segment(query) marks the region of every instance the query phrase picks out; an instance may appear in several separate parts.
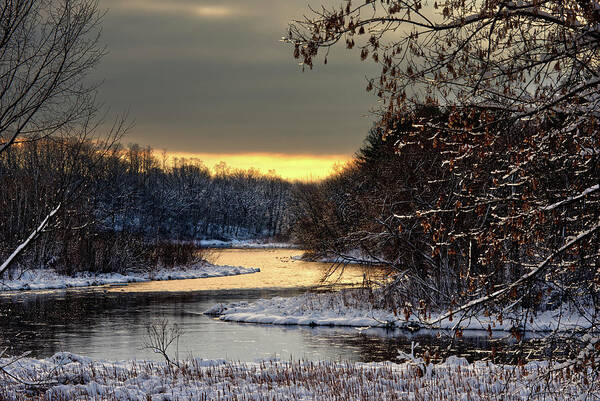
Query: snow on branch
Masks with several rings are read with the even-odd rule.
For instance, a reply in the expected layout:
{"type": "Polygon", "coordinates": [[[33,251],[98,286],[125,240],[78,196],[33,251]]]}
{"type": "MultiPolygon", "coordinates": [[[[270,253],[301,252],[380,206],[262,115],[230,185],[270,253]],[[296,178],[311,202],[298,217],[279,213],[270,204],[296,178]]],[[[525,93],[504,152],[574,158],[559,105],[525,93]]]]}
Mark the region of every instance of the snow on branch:
{"type": "Polygon", "coordinates": [[[32,231],[28,238],[16,248],[13,252],[0,266],[0,278],[12,263],[16,257],[20,255],[20,254],[46,227],[51,218],[59,211],[62,205],[60,202],[44,219],[36,229],[32,231]]]}
{"type": "Polygon", "coordinates": [[[489,295],[478,298],[463,305],[447,313],[428,323],[429,325],[433,325],[442,321],[459,312],[465,311],[479,305],[483,304],[508,293],[543,272],[553,259],[563,253],[577,243],[590,236],[600,229],[600,220],[595,226],[590,229],[579,234],[549,256],[534,269],[509,285],[489,295]]]}
{"type": "Polygon", "coordinates": [[[555,203],[541,209],[545,211],[550,211],[555,209],[566,204],[579,200],[591,193],[598,191],[600,188],[600,184],[597,184],[588,188],[578,195],[570,197],[555,203]]]}

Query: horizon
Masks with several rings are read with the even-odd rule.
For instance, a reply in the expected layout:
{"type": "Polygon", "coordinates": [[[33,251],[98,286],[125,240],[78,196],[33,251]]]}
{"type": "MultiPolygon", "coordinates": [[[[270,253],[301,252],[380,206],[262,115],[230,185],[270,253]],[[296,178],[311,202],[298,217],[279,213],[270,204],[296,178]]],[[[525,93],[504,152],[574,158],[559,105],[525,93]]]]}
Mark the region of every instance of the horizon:
{"type": "Polygon", "coordinates": [[[247,170],[254,169],[265,175],[271,174],[271,170],[274,175],[291,182],[297,181],[302,182],[317,182],[325,179],[335,173],[337,169],[352,160],[352,156],[339,154],[327,155],[269,153],[199,153],[171,152],[167,150],[165,155],[173,162],[175,158],[180,158],[199,161],[214,173],[216,165],[223,162],[231,169],[247,170]]]}

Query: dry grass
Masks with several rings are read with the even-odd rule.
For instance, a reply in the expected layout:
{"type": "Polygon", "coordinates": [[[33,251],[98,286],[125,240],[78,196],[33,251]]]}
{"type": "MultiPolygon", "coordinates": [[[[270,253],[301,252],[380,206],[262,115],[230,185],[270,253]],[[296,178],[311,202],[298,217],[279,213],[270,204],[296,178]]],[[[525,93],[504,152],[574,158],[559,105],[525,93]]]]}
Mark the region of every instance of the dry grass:
{"type": "Polygon", "coordinates": [[[1,378],[4,382],[0,387],[0,400],[173,400],[283,401],[288,400],[424,400],[572,400],[584,395],[581,399],[600,400],[598,372],[591,369],[578,373],[568,370],[549,372],[546,364],[529,364],[525,366],[498,366],[484,363],[470,364],[442,364],[423,369],[417,365],[405,364],[375,364],[316,362],[286,362],[268,361],[260,363],[240,363],[194,359],[181,364],[180,368],[167,364],[152,362],[104,363],[89,361],[78,361],[64,364],[40,363],[28,369],[14,367],[11,372],[28,382],[47,381],[49,377],[56,378],[59,384],[50,386],[30,387],[6,377],[1,378]]]}

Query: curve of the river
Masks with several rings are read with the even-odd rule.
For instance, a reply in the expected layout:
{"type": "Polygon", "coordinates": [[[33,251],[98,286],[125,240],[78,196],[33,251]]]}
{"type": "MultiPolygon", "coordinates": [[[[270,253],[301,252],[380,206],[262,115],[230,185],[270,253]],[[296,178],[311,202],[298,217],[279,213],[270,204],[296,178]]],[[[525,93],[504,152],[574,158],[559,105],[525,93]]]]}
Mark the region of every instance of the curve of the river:
{"type": "MultiPolygon", "coordinates": [[[[376,329],[359,331],[353,328],[303,327],[228,323],[201,314],[217,302],[225,303],[254,300],[267,297],[296,295],[317,284],[331,265],[297,260],[300,250],[279,249],[275,250],[245,250],[227,249],[212,255],[215,263],[262,268],[260,273],[228,277],[154,282],[131,284],[125,287],[105,287],[5,294],[0,299],[0,346],[9,346],[13,355],[29,349],[37,357],[47,357],[59,351],[67,351],[96,358],[112,360],[135,359],[160,359],[160,357],[142,348],[147,325],[155,320],[165,318],[181,327],[184,333],[179,342],[179,357],[225,358],[232,360],[251,361],[265,358],[364,361],[395,360],[398,349],[408,350],[412,341],[443,346],[435,334],[421,332],[414,334],[376,329]]],[[[477,349],[484,353],[489,352],[490,342],[482,335],[462,338],[464,349],[477,349]]],[[[361,283],[364,269],[356,266],[347,267],[338,282],[346,284],[361,283]]]]}

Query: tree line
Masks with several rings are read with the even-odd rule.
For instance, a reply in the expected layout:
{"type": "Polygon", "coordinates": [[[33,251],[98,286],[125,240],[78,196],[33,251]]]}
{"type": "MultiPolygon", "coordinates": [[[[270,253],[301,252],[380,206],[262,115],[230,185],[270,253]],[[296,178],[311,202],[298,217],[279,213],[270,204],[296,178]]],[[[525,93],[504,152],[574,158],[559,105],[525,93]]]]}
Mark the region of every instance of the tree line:
{"type": "Polygon", "coordinates": [[[0,193],[0,255],[4,261],[58,204],[63,205],[17,261],[23,267],[51,267],[67,273],[84,270],[93,272],[118,271],[159,263],[173,264],[177,261],[186,262],[194,251],[193,241],[204,239],[257,239],[274,238],[285,239],[292,221],[288,210],[292,184],[273,174],[264,175],[256,170],[236,170],[221,164],[214,173],[198,160],[175,159],[171,162],[155,154],[152,149],[134,144],[124,147],[116,143],[104,147],[93,141],[81,141],[53,136],[13,146],[6,150],[0,159],[0,182],[3,189],[0,193]]]}

